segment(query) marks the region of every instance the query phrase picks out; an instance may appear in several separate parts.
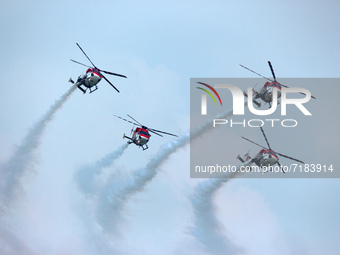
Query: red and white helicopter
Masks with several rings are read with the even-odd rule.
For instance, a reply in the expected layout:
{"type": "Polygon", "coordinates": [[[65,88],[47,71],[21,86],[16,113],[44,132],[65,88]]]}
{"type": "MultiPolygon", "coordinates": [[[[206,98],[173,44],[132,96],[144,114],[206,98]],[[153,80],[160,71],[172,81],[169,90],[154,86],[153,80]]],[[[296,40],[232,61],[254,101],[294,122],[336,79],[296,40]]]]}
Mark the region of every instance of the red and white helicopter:
{"type": "MultiPolygon", "coordinates": [[[[76,86],[85,94],[87,89],[89,89],[90,93],[91,93],[98,89],[97,85],[103,77],[118,93],[120,91],[102,74],[104,73],[108,74],[122,77],[127,78],[125,75],[123,75],[106,71],[100,69],[96,67],[90,59],[83,50],[78,43],[76,43],[77,45],[87,58],[93,66],[93,68],[89,66],[71,59],[71,61],[72,61],[78,64],[88,67],[86,74],[82,75],[79,76],[76,83],[76,86]]],[[[71,77],[69,80],[73,85],[75,83],[72,79],[71,77]]]]}
{"type": "Polygon", "coordinates": [[[132,119],[136,122],[133,122],[116,115],[114,115],[114,116],[130,123],[134,125],[139,126],[134,129],[134,126],[131,130],[131,137],[126,136],[124,133],[123,138],[124,139],[125,138],[129,139],[128,144],[134,143],[135,144],[139,147],[140,147],[144,150],[148,149],[148,145],[147,144],[151,136],[150,132],[149,131],[159,136],[163,137],[164,136],[158,133],[160,133],[169,135],[177,137],[177,135],[176,135],[162,131],[146,127],[129,115],[126,115],[132,119]]]}
{"type": "MultiPolygon", "coordinates": [[[[277,98],[278,100],[281,96],[281,87],[284,87],[289,88],[288,86],[278,83],[272,66],[270,61],[268,61],[269,66],[271,70],[273,77],[274,80],[268,78],[246,67],[242,65],[239,65],[242,67],[270,81],[271,82],[266,82],[259,92],[254,89],[253,90],[253,101],[259,108],[262,104],[255,100],[261,98],[266,104],[267,102],[270,106],[273,99],[273,89],[276,88],[278,89],[277,94],[277,98]]],[[[243,92],[246,97],[248,97],[247,93],[243,92]]],[[[310,96],[315,99],[317,99],[313,96],[310,96]]],[[[304,95],[306,95],[303,93],[299,93],[304,95]]]]}
{"type": "Polygon", "coordinates": [[[250,156],[249,155],[249,150],[248,152],[243,160],[238,154],[237,159],[238,159],[243,163],[251,159],[251,162],[254,163],[261,168],[261,167],[265,166],[267,167],[271,166],[275,164],[279,165],[283,172],[284,173],[283,169],[280,164],[278,155],[298,162],[304,164],[304,162],[302,161],[280,153],[273,151],[270,146],[266,136],[261,126],[260,127],[260,128],[262,132],[268,146],[268,148],[267,148],[252,141],[242,136],[242,138],[262,148],[263,148],[252,160],[250,156]]]}

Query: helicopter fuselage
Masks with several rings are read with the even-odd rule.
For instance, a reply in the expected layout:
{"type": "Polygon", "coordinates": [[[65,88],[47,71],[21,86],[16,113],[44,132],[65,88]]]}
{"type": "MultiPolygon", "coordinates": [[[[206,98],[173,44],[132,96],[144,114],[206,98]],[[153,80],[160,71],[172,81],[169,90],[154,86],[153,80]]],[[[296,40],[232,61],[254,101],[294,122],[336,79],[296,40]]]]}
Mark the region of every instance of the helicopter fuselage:
{"type": "Polygon", "coordinates": [[[271,166],[275,164],[279,161],[279,159],[277,155],[273,150],[267,149],[262,149],[252,160],[256,165],[260,167],[265,166],[271,166]]]}
{"type": "Polygon", "coordinates": [[[130,140],[131,141],[128,141],[129,144],[133,143],[140,147],[144,150],[148,149],[148,148],[147,144],[151,136],[151,135],[148,131],[148,130],[143,128],[137,127],[134,131],[131,138],[124,135],[123,138],[126,138],[130,140]]]}
{"type": "Polygon", "coordinates": [[[273,92],[274,88],[277,88],[277,98],[278,100],[281,96],[281,86],[279,83],[275,82],[266,82],[264,86],[260,91],[261,92],[257,92],[255,96],[255,99],[260,98],[265,102],[267,103],[271,103],[273,99],[273,92]]]}
{"type": "Polygon", "coordinates": [[[123,138],[124,139],[125,138],[129,139],[128,144],[134,143],[135,144],[139,147],[140,147],[144,150],[148,149],[148,148],[147,144],[151,136],[150,132],[151,132],[159,136],[163,137],[162,133],[163,134],[169,135],[178,137],[176,135],[162,131],[146,127],[129,115],[126,115],[131,118],[134,122],[125,119],[119,116],[115,115],[114,116],[135,125],[140,126],[136,128],[137,129],[132,128],[131,133],[131,137],[126,136],[124,133],[123,138]]]}
{"type": "Polygon", "coordinates": [[[103,76],[101,75],[100,71],[95,68],[89,68],[84,75],[78,77],[78,79],[76,83],[76,86],[85,93],[86,93],[86,89],[90,89],[90,94],[99,88],[96,85],[99,83],[103,76]],[[92,89],[91,90],[92,87],[96,87],[92,89]],[[85,88],[81,87],[84,86],[85,88]]]}
{"type": "Polygon", "coordinates": [[[134,143],[137,145],[141,146],[146,144],[149,140],[151,136],[149,132],[145,129],[137,127],[134,132],[132,138],[134,143]]]}
{"type": "MultiPolygon", "coordinates": [[[[273,164],[277,164],[281,167],[281,165],[279,162],[279,159],[277,155],[279,155],[285,158],[296,161],[303,164],[305,163],[302,161],[286,155],[273,151],[270,146],[267,138],[262,127],[263,126],[259,126],[266,141],[268,148],[268,149],[263,146],[252,141],[242,136],[242,138],[258,146],[264,148],[260,150],[260,151],[252,160],[251,158],[251,162],[254,163],[261,168],[264,167],[269,167],[275,165],[273,164]]],[[[247,158],[248,161],[248,153],[245,155],[246,159],[242,159],[239,154],[237,157],[243,164],[247,158]]],[[[285,172],[282,168],[281,169],[284,174],[285,172]]]]}
{"type": "Polygon", "coordinates": [[[86,72],[86,73],[83,78],[83,85],[87,87],[88,88],[92,87],[99,83],[102,78],[102,76],[98,69],[93,68],[89,68],[86,72]]]}
{"type": "Polygon", "coordinates": [[[92,64],[93,68],[77,61],[71,59],[71,61],[84,66],[88,67],[88,68],[85,75],[80,75],[78,78],[76,84],[70,77],[69,81],[73,84],[75,83],[76,86],[85,94],[87,89],[89,89],[91,93],[98,89],[97,85],[103,77],[118,93],[120,91],[104,76],[101,72],[108,74],[122,77],[127,78],[125,75],[123,75],[106,71],[100,69],[96,67],[77,42],[76,44],[86,57],[89,61],[92,64]]]}

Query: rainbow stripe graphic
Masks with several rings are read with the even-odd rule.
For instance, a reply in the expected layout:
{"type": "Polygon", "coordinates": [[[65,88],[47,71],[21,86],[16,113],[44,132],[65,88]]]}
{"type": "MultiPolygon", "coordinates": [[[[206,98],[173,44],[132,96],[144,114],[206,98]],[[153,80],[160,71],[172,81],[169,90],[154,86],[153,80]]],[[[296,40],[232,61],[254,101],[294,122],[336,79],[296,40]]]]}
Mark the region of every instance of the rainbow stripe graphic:
{"type": "MultiPolygon", "coordinates": [[[[217,97],[218,98],[221,105],[222,107],[222,102],[220,97],[216,90],[211,86],[205,83],[200,82],[196,82],[207,87],[212,91],[214,92],[214,93],[217,97]]],[[[217,103],[212,93],[206,89],[199,87],[197,87],[197,88],[202,90],[206,92],[206,93],[210,95],[214,102],[216,106],[217,104],[217,103]]]]}

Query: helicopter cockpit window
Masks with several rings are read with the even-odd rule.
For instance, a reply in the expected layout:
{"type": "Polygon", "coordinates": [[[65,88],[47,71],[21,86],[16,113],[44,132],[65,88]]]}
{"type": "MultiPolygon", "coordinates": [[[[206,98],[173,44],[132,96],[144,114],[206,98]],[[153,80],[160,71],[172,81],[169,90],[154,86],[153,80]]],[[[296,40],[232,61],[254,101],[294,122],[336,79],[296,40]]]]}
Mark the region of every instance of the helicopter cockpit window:
{"type": "Polygon", "coordinates": [[[140,133],[146,135],[147,136],[148,135],[145,131],[141,131],[140,133]]]}

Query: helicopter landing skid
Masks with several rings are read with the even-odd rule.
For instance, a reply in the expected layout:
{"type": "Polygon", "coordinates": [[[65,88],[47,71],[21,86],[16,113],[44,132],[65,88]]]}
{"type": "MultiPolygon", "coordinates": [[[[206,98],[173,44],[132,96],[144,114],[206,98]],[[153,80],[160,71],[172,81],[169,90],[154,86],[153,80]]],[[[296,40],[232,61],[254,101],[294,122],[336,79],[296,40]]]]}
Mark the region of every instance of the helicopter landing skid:
{"type": "Polygon", "coordinates": [[[148,147],[145,143],[145,147],[144,145],[139,146],[142,147],[143,151],[149,148],[148,147]]]}
{"type": "Polygon", "coordinates": [[[92,87],[89,88],[90,92],[88,93],[91,93],[97,90],[98,88],[96,85],[95,88],[91,90],[92,87]]]}

